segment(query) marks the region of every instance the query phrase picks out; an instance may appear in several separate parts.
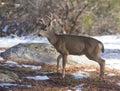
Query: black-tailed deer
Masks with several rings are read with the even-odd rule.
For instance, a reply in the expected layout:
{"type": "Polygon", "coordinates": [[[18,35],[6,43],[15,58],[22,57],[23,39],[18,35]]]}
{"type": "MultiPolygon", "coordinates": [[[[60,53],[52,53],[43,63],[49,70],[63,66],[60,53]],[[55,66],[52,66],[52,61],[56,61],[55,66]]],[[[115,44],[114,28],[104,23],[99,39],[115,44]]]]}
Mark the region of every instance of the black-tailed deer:
{"type": "Polygon", "coordinates": [[[57,72],[58,70],[59,64],[59,60],[62,56],[62,67],[63,65],[62,74],[63,79],[65,76],[65,70],[67,59],[67,57],[69,54],[74,55],[85,55],[89,58],[87,59],[93,60],[99,64],[100,66],[100,78],[103,78],[104,76],[105,64],[105,60],[100,57],[100,53],[101,51],[104,52],[104,47],[102,43],[102,42],[99,41],[93,38],[84,36],[71,35],[63,34],[59,34],[61,35],[56,34],[53,26],[53,23],[57,21],[53,20],[51,20],[50,24],[49,22],[49,26],[45,24],[46,23],[41,21],[43,20],[40,20],[40,27],[41,25],[40,35],[41,35],[48,38],[49,42],[53,45],[60,54],[57,59],[58,59],[57,64],[57,72]]]}

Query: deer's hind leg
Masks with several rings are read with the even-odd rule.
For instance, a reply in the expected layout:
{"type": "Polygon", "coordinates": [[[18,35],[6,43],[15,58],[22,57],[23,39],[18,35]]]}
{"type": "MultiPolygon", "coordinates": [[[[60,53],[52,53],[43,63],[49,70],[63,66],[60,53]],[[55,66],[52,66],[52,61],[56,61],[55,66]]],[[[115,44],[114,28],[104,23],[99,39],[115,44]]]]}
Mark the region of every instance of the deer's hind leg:
{"type": "Polygon", "coordinates": [[[105,60],[96,55],[86,55],[89,59],[94,61],[98,63],[100,66],[100,78],[103,79],[104,77],[105,65],[105,60]]]}

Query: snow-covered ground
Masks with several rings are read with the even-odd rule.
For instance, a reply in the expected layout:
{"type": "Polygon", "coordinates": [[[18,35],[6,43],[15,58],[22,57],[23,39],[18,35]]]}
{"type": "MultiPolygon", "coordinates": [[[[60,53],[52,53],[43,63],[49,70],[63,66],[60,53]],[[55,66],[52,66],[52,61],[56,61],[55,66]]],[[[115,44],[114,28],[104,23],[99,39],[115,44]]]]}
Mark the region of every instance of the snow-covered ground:
{"type": "MultiPolygon", "coordinates": [[[[0,87],[12,87],[10,86],[14,87],[18,86],[19,87],[25,87],[29,88],[33,86],[29,85],[24,85],[18,84],[6,83],[0,83],[0,87]]],[[[8,90],[11,91],[13,90],[8,90]]]]}
{"type": "Polygon", "coordinates": [[[46,42],[44,43],[49,43],[47,39],[45,38],[41,38],[37,36],[31,36],[19,37],[13,38],[9,36],[7,37],[0,38],[0,48],[6,48],[11,47],[20,43],[28,43],[26,44],[33,43],[41,43],[46,42]]]}
{"type": "Polygon", "coordinates": [[[39,80],[48,80],[49,79],[48,76],[44,75],[46,76],[41,76],[37,75],[39,76],[32,76],[24,77],[28,79],[39,80]]]}
{"type": "MultiPolygon", "coordinates": [[[[105,48],[105,52],[100,55],[106,60],[106,66],[111,68],[114,69],[120,70],[120,36],[114,36],[116,35],[112,36],[114,35],[110,36],[109,35],[107,36],[99,36],[93,37],[103,42],[105,48]]],[[[14,38],[8,37],[0,38],[0,48],[7,48],[11,47],[20,43],[47,43],[49,44],[48,40],[45,38],[40,38],[36,36],[32,37],[33,36],[27,36],[25,37],[18,37],[14,38]]],[[[34,69],[36,70],[41,68],[41,66],[27,65],[21,64],[21,65],[15,62],[9,61],[5,63],[7,64],[5,65],[11,66],[26,67],[28,67],[34,70],[34,69]]],[[[81,72],[74,73],[73,75],[76,79],[80,78],[84,78],[89,77],[89,74],[85,73],[80,71],[81,72]]],[[[45,80],[50,79],[46,76],[42,76],[36,75],[38,76],[31,76],[25,77],[28,79],[41,80],[45,80]]],[[[116,74],[111,73],[109,74],[107,75],[109,76],[113,76],[116,74]]],[[[94,71],[97,69],[88,69],[90,70],[85,70],[88,71],[94,71]]],[[[80,86],[81,89],[84,84],[80,85],[82,84],[80,84],[78,87],[79,89],[79,86],[80,86]]],[[[0,86],[4,86],[4,84],[4,83],[2,84],[1,82],[0,86]]],[[[120,82],[116,83],[119,85],[120,85],[120,82]]],[[[1,53],[4,50],[0,50],[1,53]]],[[[10,85],[9,83],[7,84],[5,84],[6,85],[10,85]]],[[[17,84],[12,84],[13,86],[17,84]]],[[[1,57],[0,60],[2,59],[1,57]]]]}
{"type": "Polygon", "coordinates": [[[22,67],[20,68],[24,67],[25,68],[29,68],[33,70],[40,70],[41,68],[41,66],[28,65],[23,64],[19,64],[16,62],[11,61],[7,61],[5,65],[6,65],[10,67],[16,67],[14,66],[18,67],[22,67]]]}

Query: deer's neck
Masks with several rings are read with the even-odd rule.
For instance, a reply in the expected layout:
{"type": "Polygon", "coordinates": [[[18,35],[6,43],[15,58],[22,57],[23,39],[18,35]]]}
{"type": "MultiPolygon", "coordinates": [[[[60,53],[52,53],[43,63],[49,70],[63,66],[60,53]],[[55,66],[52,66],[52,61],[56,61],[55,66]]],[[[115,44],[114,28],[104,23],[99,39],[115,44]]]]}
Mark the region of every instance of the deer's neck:
{"type": "Polygon", "coordinates": [[[57,41],[57,37],[54,31],[50,31],[52,32],[49,32],[47,37],[50,43],[54,45],[54,43],[55,45],[57,41]]]}

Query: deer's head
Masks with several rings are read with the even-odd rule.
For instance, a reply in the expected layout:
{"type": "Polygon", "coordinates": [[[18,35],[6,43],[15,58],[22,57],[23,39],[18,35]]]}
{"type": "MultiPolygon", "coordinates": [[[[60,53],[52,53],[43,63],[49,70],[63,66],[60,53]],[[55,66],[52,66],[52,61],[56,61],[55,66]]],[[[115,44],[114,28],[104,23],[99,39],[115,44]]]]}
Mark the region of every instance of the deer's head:
{"type": "Polygon", "coordinates": [[[39,26],[39,35],[44,37],[48,37],[49,33],[51,32],[55,32],[57,28],[56,29],[57,23],[57,21],[54,17],[52,13],[51,15],[46,17],[48,17],[48,22],[47,24],[43,18],[39,18],[37,21],[37,25],[39,26]]]}

